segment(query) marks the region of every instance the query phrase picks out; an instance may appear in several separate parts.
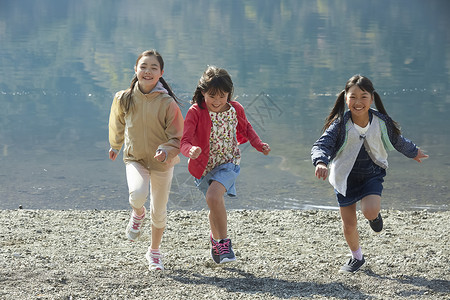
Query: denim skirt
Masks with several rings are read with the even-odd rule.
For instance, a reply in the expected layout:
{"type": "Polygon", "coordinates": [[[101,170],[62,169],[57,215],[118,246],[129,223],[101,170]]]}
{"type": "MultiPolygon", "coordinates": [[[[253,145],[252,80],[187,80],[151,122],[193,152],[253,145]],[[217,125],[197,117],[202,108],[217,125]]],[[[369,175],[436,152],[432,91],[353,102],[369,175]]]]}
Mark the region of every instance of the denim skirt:
{"type": "Polygon", "coordinates": [[[235,185],[236,179],[240,172],[240,166],[232,163],[226,163],[216,167],[200,179],[194,178],[195,183],[198,189],[205,195],[212,181],[216,181],[222,184],[226,189],[227,195],[232,197],[236,196],[236,190],[235,185]]]}
{"type": "Polygon", "coordinates": [[[347,182],[347,187],[346,196],[344,196],[335,190],[336,196],[340,207],[349,206],[359,201],[363,198],[369,195],[377,195],[381,196],[383,187],[384,178],[386,174],[386,170],[375,164],[368,155],[363,146],[353,167],[351,172],[348,177],[347,182]]]}

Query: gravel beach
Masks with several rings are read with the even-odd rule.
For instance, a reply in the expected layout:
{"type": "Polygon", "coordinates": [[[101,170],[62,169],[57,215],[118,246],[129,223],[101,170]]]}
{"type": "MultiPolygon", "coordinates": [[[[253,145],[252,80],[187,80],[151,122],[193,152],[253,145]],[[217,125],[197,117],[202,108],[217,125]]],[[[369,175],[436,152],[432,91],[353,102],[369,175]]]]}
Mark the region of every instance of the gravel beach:
{"type": "Polygon", "coordinates": [[[382,210],[385,226],[381,234],[375,234],[359,211],[358,216],[362,248],[366,258],[365,268],[355,274],[338,274],[339,267],[348,259],[348,250],[341,231],[341,223],[338,211],[320,210],[230,210],[228,216],[229,232],[237,258],[236,262],[215,266],[210,257],[208,211],[170,211],[161,249],[164,255],[165,271],[150,272],[144,256],[149,245],[150,221],[145,222],[143,238],[136,242],[126,241],[124,233],[130,211],[66,210],[0,210],[0,299],[304,299],[450,299],[450,247],[448,231],[450,227],[450,212],[408,211],[382,210]]]}

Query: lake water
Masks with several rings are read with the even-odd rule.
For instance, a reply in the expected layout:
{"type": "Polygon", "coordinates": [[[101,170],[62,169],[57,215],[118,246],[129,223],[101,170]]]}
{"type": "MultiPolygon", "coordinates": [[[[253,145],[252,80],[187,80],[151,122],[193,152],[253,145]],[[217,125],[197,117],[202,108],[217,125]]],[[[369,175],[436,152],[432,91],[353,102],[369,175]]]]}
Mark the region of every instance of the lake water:
{"type": "MultiPolygon", "coordinates": [[[[13,209],[21,206],[32,209],[129,209],[124,163],[119,159],[112,163],[108,158],[108,116],[114,93],[129,86],[136,58],[143,50],[156,48],[165,60],[165,77],[179,97],[187,102],[182,109],[184,115],[198,80],[207,64],[227,68],[235,84],[235,95],[244,106],[253,125],[263,140],[271,145],[272,151],[268,157],[243,144],[241,174],[237,181],[238,198],[226,198],[227,208],[276,209],[337,209],[336,201],[330,183],[315,179],[310,157],[311,146],[320,135],[323,122],[348,78],[358,73],[368,76],[373,82],[389,114],[401,124],[404,135],[419,145],[431,157],[420,164],[396,152],[391,152],[382,203],[382,208],[445,210],[449,209],[450,149],[449,119],[450,93],[450,1],[444,0],[304,1],[250,0],[212,1],[208,0],[120,1],[0,0],[0,209],[13,209]]],[[[187,171],[187,160],[183,158],[176,168],[169,205],[170,209],[201,209],[207,207],[187,171]]]]}

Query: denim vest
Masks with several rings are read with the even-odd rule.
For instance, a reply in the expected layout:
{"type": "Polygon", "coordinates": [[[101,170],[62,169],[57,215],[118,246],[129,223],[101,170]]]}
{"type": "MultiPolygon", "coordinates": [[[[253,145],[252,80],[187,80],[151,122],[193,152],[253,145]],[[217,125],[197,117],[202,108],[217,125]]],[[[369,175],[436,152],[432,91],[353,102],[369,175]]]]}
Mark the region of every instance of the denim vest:
{"type": "Polygon", "coordinates": [[[330,166],[329,182],[339,193],[345,196],[347,188],[347,179],[354,165],[363,144],[368,154],[373,162],[384,169],[388,167],[387,157],[388,157],[386,150],[391,150],[393,147],[389,140],[384,122],[380,121],[378,117],[374,115],[371,123],[365,135],[360,135],[350,119],[346,122],[346,133],[344,142],[342,146],[338,151],[330,166]]]}

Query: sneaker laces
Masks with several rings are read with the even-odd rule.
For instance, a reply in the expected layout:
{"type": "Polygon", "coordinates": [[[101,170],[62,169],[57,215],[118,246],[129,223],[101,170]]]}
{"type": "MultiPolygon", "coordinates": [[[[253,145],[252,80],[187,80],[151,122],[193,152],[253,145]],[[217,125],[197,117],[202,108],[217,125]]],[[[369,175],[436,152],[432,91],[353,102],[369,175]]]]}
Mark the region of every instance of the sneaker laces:
{"type": "Polygon", "coordinates": [[[161,260],[162,256],[160,253],[155,253],[151,252],[150,256],[152,263],[152,264],[159,265],[161,264],[161,260]]]}
{"type": "Polygon", "coordinates": [[[213,251],[215,255],[220,255],[218,245],[219,243],[214,240],[211,237],[212,247],[213,251]]]}
{"type": "Polygon", "coordinates": [[[231,253],[230,252],[230,240],[228,239],[224,240],[222,240],[218,243],[216,245],[218,246],[216,246],[220,255],[227,254],[231,253]]]}
{"type": "Polygon", "coordinates": [[[361,261],[355,258],[351,258],[348,264],[350,266],[351,266],[355,265],[359,262],[361,261]]]}
{"type": "Polygon", "coordinates": [[[164,268],[162,260],[163,256],[161,252],[160,251],[156,251],[148,250],[146,257],[149,263],[149,270],[164,270],[164,268]]]}
{"type": "Polygon", "coordinates": [[[138,231],[139,231],[141,225],[143,220],[144,220],[145,215],[139,216],[139,217],[134,214],[134,212],[133,211],[132,218],[132,226],[131,226],[133,230],[138,231]]]}

